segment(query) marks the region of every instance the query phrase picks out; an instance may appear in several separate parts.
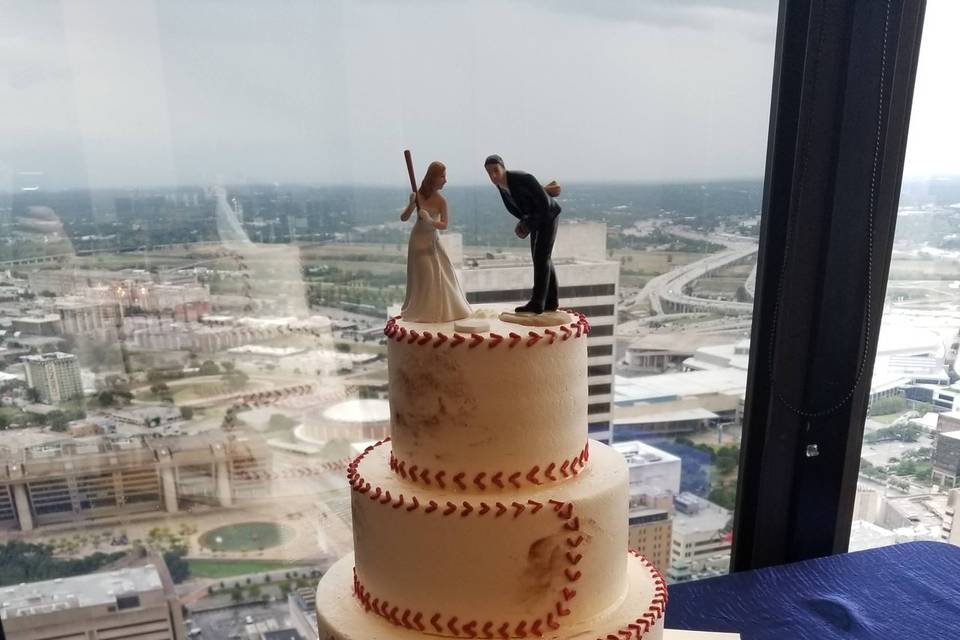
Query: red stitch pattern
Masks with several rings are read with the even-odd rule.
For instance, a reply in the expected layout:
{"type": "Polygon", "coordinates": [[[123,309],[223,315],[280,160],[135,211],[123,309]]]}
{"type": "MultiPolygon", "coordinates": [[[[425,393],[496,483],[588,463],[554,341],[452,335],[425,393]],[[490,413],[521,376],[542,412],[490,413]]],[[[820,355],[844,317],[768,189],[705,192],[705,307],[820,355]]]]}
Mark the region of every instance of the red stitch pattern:
{"type": "Polygon", "coordinates": [[[633,639],[640,640],[664,615],[668,598],[668,591],[665,579],[659,570],[637,550],[630,549],[627,553],[637,558],[648,570],[655,583],[655,595],[647,612],[613,633],[598,637],[597,640],[628,640],[633,639]]]}
{"type": "MultiPolygon", "coordinates": [[[[581,451],[575,456],[559,465],[555,462],[551,462],[543,468],[539,465],[535,465],[525,473],[520,470],[507,475],[508,482],[515,488],[519,489],[525,484],[540,486],[547,482],[558,482],[576,475],[582,471],[589,457],[589,440],[581,451]],[[561,478],[555,472],[559,468],[561,478]]],[[[414,483],[421,482],[429,486],[433,480],[441,488],[446,488],[445,478],[449,472],[445,469],[433,472],[415,465],[408,466],[406,461],[400,460],[392,450],[389,457],[389,468],[401,477],[414,483]]],[[[454,483],[459,490],[466,491],[469,485],[483,492],[505,489],[504,477],[507,473],[501,470],[492,473],[480,472],[468,479],[467,473],[462,471],[452,474],[454,483]]]]}
{"type": "MultiPolygon", "coordinates": [[[[449,342],[451,349],[468,340],[462,334],[454,333],[452,339],[439,332],[435,338],[429,331],[421,333],[415,330],[408,330],[399,324],[400,316],[390,318],[385,325],[384,334],[388,339],[423,346],[430,344],[436,349],[449,342]]],[[[559,336],[561,341],[565,341],[574,336],[573,330],[576,329],[575,338],[590,333],[590,323],[582,313],[565,308],[563,311],[575,317],[575,321],[559,327],[560,335],[554,328],[544,328],[542,334],[535,331],[529,331],[525,345],[530,348],[546,337],[548,345],[553,345],[559,336]]],[[[509,340],[491,331],[486,337],[481,334],[471,334],[469,348],[472,349],[487,341],[489,348],[494,348],[505,342],[510,349],[517,345],[524,337],[514,332],[508,333],[509,340]]]]}
{"type": "MultiPolygon", "coordinates": [[[[555,630],[561,626],[555,618],[570,615],[571,611],[567,604],[576,597],[577,591],[565,585],[560,593],[552,611],[539,618],[519,621],[510,634],[510,622],[503,622],[496,632],[503,638],[526,638],[532,636],[543,637],[543,625],[555,630]]],[[[424,631],[427,627],[421,622],[425,612],[406,609],[401,614],[398,606],[391,607],[388,601],[372,597],[360,581],[354,568],[354,594],[366,611],[374,613],[397,626],[424,631]]],[[[458,616],[445,617],[443,613],[434,613],[429,622],[439,634],[448,629],[456,637],[477,638],[476,628],[482,622],[474,619],[460,626],[458,616]]],[[[388,442],[389,438],[365,449],[348,467],[347,477],[353,490],[366,495],[370,489],[370,483],[363,478],[359,471],[360,463],[376,448],[388,442]]],[[[562,521],[564,530],[576,532],[580,530],[579,518],[573,515],[573,503],[552,499],[547,502],[552,505],[554,514],[562,521]]],[[[480,502],[478,508],[468,501],[462,501],[462,507],[449,500],[441,515],[450,516],[459,512],[461,518],[476,513],[475,517],[482,517],[492,510],[488,504],[480,502]]],[[[570,585],[582,578],[582,572],[575,568],[583,559],[582,553],[566,552],[565,557],[568,566],[562,572],[570,585]]],[[[389,492],[375,486],[368,498],[397,509],[408,503],[402,494],[394,501],[389,492]]],[[[526,504],[514,501],[511,505],[514,511],[513,519],[523,515],[536,515],[545,504],[528,498],[526,504]]],[[[405,511],[412,513],[421,510],[428,515],[440,509],[436,501],[430,500],[429,505],[420,510],[420,499],[412,495],[405,511]]],[[[659,590],[649,613],[651,625],[659,618],[654,615],[654,606],[661,617],[666,601],[666,586],[659,590]]],[[[486,621],[481,625],[485,637],[492,638],[496,621],[486,621]]],[[[497,501],[495,518],[504,515],[510,508],[497,501]]],[[[568,547],[578,547],[585,539],[581,534],[577,539],[567,538],[568,547]]],[[[391,467],[399,468],[400,462],[391,458],[391,467]]],[[[647,563],[661,581],[662,577],[657,570],[647,563]]],[[[643,626],[640,618],[636,624],[643,626]]]]}

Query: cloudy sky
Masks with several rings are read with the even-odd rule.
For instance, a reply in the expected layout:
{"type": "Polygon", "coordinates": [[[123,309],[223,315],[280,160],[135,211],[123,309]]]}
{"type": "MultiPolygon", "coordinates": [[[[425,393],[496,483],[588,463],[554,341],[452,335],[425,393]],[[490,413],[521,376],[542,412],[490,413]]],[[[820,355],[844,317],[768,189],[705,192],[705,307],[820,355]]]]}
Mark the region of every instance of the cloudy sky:
{"type": "MultiPolygon", "coordinates": [[[[402,149],[411,148],[419,168],[434,158],[447,162],[450,183],[481,183],[483,156],[496,151],[511,165],[563,180],[693,180],[762,176],[768,120],[777,8],[776,0],[279,0],[0,0],[0,191],[16,186],[22,172],[43,171],[43,186],[140,186],[241,181],[404,185],[402,149]]],[[[925,171],[960,173],[956,152],[936,154],[924,147],[925,171]]],[[[947,30],[960,25],[956,14],[952,27],[942,25],[940,56],[958,55],[947,30]]],[[[924,133],[942,147],[942,128],[924,133]]],[[[928,13],[952,0],[930,0],[928,13]]],[[[922,72],[917,85],[918,100],[924,85],[922,72]]]]}

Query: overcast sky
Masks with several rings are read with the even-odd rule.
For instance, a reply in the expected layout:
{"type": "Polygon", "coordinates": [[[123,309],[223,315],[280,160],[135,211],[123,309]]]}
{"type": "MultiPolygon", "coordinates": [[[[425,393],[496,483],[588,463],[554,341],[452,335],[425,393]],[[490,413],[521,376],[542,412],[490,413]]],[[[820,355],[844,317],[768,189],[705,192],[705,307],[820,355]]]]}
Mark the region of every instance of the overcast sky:
{"type": "MultiPolygon", "coordinates": [[[[139,186],[248,181],[403,185],[406,181],[401,151],[411,147],[418,170],[435,158],[447,163],[450,184],[483,182],[482,157],[499,152],[510,166],[531,170],[545,180],[697,180],[762,176],[769,113],[777,4],[775,0],[355,0],[266,1],[226,0],[0,0],[0,191],[17,185],[19,172],[42,171],[44,186],[139,186]]],[[[913,117],[924,114],[923,127],[913,126],[907,172],[923,158],[921,173],[960,173],[960,129],[948,111],[959,103],[960,84],[941,76],[925,79],[922,57],[913,117]],[[948,152],[943,144],[947,125],[954,136],[948,152]],[[920,97],[937,106],[926,112],[920,97]]],[[[960,60],[954,34],[960,25],[959,2],[930,0],[926,37],[939,59],[960,60]]]]}

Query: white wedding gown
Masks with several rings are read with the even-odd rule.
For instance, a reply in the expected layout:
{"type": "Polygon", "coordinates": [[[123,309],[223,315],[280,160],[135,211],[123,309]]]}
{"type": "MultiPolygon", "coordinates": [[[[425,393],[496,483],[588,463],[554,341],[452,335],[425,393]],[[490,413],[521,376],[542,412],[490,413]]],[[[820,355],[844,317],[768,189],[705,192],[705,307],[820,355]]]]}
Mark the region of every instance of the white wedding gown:
{"type": "Polygon", "coordinates": [[[403,320],[415,322],[444,322],[466,318],[473,313],[463,293],[452,265],[441,243],[437,229],[431,224],[440,221],[440,213],[421,209],[430,221],[418,217],[411,234],[408,247],[406,296],[401,313],[403,320]]]}

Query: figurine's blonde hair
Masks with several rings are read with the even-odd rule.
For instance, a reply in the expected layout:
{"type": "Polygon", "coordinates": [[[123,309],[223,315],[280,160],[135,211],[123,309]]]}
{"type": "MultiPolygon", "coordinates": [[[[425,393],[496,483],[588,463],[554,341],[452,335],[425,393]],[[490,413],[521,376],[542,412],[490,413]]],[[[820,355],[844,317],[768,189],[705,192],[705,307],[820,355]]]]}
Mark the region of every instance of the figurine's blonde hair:
{"type": "Polygon", "coordinates": [[[437,189],[433,186],[437,179],[446,169],[445,165],[441,162],[437,161],[432,161],[429,166],[418,190],[420,195],[424,198],[430,197],[437,189]]]}

